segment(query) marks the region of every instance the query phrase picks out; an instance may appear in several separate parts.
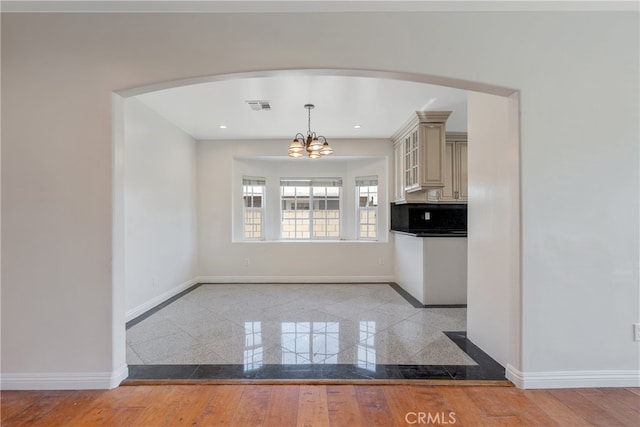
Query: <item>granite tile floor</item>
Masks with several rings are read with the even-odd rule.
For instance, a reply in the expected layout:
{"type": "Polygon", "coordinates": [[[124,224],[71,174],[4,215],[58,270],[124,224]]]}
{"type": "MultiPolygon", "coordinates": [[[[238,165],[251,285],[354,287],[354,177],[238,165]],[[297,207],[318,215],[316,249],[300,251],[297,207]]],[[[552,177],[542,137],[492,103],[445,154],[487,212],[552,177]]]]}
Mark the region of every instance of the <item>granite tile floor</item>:
{"type": "Polygon", "coordinates": [[[442,331],[466,331],[466,308],[416,308],[390,286],[383,284],[209,284],[200,286],[127,329],[127,364],[132,365],[242,365],[245,371],[268,365],[351,365],[366,369],[381,365],[440,365],[475,366],[475,362],[442,331]]]}

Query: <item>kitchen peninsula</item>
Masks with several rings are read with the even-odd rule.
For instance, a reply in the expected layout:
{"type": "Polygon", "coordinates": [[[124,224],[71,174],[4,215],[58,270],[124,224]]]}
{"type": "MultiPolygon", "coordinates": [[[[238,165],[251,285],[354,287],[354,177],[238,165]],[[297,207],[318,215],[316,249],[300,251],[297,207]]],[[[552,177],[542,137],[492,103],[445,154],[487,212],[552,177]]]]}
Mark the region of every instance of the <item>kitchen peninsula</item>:
{"type": "Polygon", "coordinates": [[[425,306],[465,305],[467,301],[467,204],[399,204],[391,206],[391,228],[395,241],[394,261],[396,282],[405,290],[425,306]]]}

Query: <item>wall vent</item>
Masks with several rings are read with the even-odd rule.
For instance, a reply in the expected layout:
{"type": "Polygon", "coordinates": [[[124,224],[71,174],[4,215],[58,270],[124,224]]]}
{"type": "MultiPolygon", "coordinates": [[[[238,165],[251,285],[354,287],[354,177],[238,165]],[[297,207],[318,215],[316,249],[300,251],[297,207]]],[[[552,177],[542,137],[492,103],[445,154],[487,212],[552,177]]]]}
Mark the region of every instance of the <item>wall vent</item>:
{"type": "Polygon", "coordinates": [[[250,107],[251,109],[255,111],[266,110],[270,110],[271,108],[268,100],[247,100],[246,102],[250,107]]]}

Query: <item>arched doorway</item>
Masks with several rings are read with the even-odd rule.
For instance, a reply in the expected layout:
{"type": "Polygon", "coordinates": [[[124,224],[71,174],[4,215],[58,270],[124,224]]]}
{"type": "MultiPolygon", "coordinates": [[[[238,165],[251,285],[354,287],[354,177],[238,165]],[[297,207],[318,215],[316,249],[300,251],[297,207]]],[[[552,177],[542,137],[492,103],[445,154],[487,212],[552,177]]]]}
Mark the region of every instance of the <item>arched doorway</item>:
{"type": "Polygon", "coordinates": [[[318,69],[274,70],[219,75],[181,80],[149,85],[118,92],[114,96],[114,186],[113,237],[114,353],[114,360],[124,360],[124,253],[122,156],[123,140],[122,105],[124,98],[158,90],[207,82],[285,75],[347,76],[392,79],[413,82],[444,85],[472,91],[470,113],[470,140],[476,140],[478,145],[470,151],[470,199],[469,203],[470,219],[469,284],[470,338],[491,355],[505,365],[520,366],[520,326],[519,322],[520,266],[519,154],[518,113],[518,95],[514,90],[433,76],[405,73],[364,70],[318,69]],[[491,217],[490,227],[483,221],[491,217]],[[488,150],[482,145],[492,143],[488,150]]]}

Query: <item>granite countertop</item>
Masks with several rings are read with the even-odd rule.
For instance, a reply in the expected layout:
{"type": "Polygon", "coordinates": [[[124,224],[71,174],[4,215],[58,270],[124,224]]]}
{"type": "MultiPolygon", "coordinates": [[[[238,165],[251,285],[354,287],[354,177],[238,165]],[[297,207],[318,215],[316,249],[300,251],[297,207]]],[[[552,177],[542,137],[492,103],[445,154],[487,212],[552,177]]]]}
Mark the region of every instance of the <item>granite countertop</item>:
{"type": "Polygon", "coordinates": [[[389,232],[400,234],[416,237],[467,237],[467,230],[393,230],[393,229],[389,232]]]}

